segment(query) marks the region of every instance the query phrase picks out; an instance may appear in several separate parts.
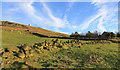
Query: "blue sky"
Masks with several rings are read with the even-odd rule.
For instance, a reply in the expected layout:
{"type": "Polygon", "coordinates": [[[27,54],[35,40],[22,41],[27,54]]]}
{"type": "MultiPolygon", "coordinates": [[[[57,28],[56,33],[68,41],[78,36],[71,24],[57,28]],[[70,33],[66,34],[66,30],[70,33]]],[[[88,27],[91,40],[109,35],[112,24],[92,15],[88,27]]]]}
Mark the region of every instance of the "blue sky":
{"type": "Polygon", "coordinates": [[[110,31],[117,32],[118,30],[118,2],[37,2],[32,1],[28,2],[2,2],[2,20],[6,21],[10,21],[27,25],[30,24],[31,24],[31,26],[39,27],[53,31],[58,32],[69,34],[70,34],[76,31],[80,33],[85,33],[89,31],[91,31],[92,32],[96,30],[100,32],[106,31],[110,31]]]}

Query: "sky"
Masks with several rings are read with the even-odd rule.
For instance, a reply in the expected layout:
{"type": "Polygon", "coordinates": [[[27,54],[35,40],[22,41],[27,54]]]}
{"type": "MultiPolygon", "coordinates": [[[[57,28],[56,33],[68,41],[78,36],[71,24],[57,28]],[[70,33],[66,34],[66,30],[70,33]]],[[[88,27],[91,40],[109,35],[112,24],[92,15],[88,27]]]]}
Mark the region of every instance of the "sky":
{"type": "Polygon", "coordinates": [[[24,24],[26,25],[31,24],[31,26],[39,27],[42,28],[53,31],[67,34],[71,34],[75,32],[82,33],[86,33],[89,31],[93,32],[96,30],[102,33],[103,31],[116,32],[118,31],[118,2],[94,2],[94,0],[90,2],[43,2],[45,1],[41,2],[30,1],[28,2],[2,2],[2,21],[9,21],[17,23],[24,24]]]}

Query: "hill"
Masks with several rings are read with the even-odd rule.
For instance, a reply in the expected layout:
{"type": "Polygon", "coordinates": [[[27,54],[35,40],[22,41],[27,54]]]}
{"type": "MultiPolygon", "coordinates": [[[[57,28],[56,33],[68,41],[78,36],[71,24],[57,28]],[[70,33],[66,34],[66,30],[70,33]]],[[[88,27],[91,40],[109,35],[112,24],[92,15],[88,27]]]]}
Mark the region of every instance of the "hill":
{"type": "MultiPolygon", "coordinates": [[[[46,40],[50,40],[54,39],[49,37],[58,37],[56,36],[60,37],[60,36],[64,37],[68,37],[69,35],[64,34],[60,33],[47,30],[41,28],[35,27],[30,26],[16,23],[5,21],[0,21],[1,25],[0,23],[0,30],[2,27],[2,48],[11,47],[15,47],[22,44],[28,44],[30,45],[36,43],[42,42],[46,40]]],[[[65,41],[68,39],[63,39],[63,41],[65,41]]]]}
{"type": "MultiPolygon", "coordinates": [[[[16,23],[14,23],[6,21],[1,21],[2,23],[0,26],[0,30],[2,27],[2,48],[0,48],[1,52],[0,53],[2,56],[0,59],[1,68],[14,68],[12,69],[19,68],[19,69],[26,68],[71,68],[69,69],[76,68],[91,68],[97,68],[95,69],[104,68],[102,69],[108,68],[118,70],[115,68],[120,67],[119,65],[118,67],[118,61],[120,61],[118,54],[119,50],[118,49],[118,43],[116,42],[112,42],[108,40],[91,40],[85,41],[87,40],[69,39],[59,39],[47,37],[40,37],[40,35],[43,36],[53,36],[55,37],[56,35],[60,37],[61,35],[64,37],[70,36],[68,35],[59,33],[47,30],[41,28],[33,27],[16,23]],[[38,34],[39,36],[36,35],[38,34]],[[48,34],[50,35],[45,35],[48,34]]],[[[117,41],[117,39],[110,39],[113,41],[117,41]]]]}
{"type": "Polygon", "coordinates": [[[31,33],[36,34],[36,33],[42,36],[55,37],[69,37],[69,35],[61,33],[55,32],[41,28],[38,27],[34,27],[30,26],[17,23],[6,21],[0,21],[2,24],[2,25],[0,25],[1,26],[2,26],[2,28],[15,30],[18,29],[16,30],[21,30],[27,33],[31,33]]]}

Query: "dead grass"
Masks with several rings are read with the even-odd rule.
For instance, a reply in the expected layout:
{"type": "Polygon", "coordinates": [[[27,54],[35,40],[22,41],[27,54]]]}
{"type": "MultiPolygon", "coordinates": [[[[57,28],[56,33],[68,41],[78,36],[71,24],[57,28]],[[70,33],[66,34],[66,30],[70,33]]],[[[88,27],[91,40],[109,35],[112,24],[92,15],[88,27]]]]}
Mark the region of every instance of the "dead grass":
{"type": "Polygon", "coordinates": [[[2,22],[2,26],[3,24],[2,28],[6,29],[10,29],[17,30],[15,29],[20,30],[24,30],[22,31],[28,30],[33,33],[38,33],[43,35],[50,36],[63,37],[69,37],[69,35],[61,33],[55,32],[41,28],[37,27],[34,27],[30,26],[17,23],[6,21],[1,21],[0,22],[2,22]]]}

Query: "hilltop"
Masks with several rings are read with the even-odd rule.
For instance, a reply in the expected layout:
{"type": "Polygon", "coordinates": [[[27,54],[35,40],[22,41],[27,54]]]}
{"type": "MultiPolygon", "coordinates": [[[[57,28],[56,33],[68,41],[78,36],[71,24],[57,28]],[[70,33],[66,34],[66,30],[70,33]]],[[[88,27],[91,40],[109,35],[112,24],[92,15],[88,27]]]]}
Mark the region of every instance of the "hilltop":
{"type": "Polygon", "coordinates": [[[6,29],[19,30],[21,30],[27,33],[31,33],[35,34],[39,35],[38,34],[42,36],[49,37],[69,37],[69,35],[65,34],[52,31],[41,28],[37,27],[34,27],[27,25],[17,23],[6,21],[0,21],[0,23],[2,23],[2,25],[1,24],[0,27],[1,25],[3,29],[5,28],[6,29]]]}

